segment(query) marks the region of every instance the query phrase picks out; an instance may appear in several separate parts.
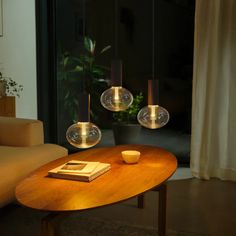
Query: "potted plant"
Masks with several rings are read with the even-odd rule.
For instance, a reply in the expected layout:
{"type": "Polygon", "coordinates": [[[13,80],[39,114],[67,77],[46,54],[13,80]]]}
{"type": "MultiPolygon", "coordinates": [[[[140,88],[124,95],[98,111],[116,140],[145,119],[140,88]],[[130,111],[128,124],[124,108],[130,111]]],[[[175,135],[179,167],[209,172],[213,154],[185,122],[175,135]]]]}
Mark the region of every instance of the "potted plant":
{"type": "Polygon", "coordinates": [[[142,106],[141,107],[144,98],[142,93],[140,91],[140,93],[134,96],[133,102],[131,106],[127,109],[123,111],[113,113],[113,117],[114,121],[112,125],[115,142],[116,145],[123,144],[137,143],[139,141],[139,137],[141,129],[141,127],[138,122],[137,119],[137,115],[142,106]]]}
{"type": "Polygon", "coordinates": [[[0,71],[0,98],[7,95],[20,97],[20,93],[23,89],[23,85],[19,85],[19,84],[9,77],[3,77],[2,73],[0,71]]]}
{"type": "Polygon", "coordinates": [[[101,56],[105,52],[110,49],[110,46],[106,46],[98,52],[96,50],[96,41],[95,41],[88,37],[84,37],[83,48],[83,52],[78,55],[73,55],[67,52],[60,53],[58,65],[59,65],[58,72],[58,78],[59,82],[62,105],[72,119],[72,121],[76,121],[77,119],[78,100],[77,98],[79,93],[85,91],[91,95],[91,116],[92,120],[96,123],[103,109],[100,103],[100,95],[104,90],[108,88],[106,77],[110,69],[110,68],[96,64],[97,57],[101,56]]]}

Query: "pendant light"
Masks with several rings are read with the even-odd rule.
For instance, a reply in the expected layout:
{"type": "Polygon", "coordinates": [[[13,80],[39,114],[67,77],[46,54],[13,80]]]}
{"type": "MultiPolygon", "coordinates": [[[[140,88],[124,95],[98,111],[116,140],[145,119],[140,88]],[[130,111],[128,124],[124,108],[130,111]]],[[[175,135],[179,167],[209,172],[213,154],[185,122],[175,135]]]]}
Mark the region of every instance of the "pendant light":
{"type": "Polygon", "coordinates": [[[99,128],[94,124],[90,122],[90,95],[86,93],[84,93],[79,95],[78,104],[79,108],[78,113],[78,122],[72,125],[68,128],[66,133],[66,137],[69,143],[73,146],[79,148],[89,148],[96,145],[101,139],[101,132],[99,128]]]}
{"type": "MultiPolygon", "coordinates": [[[[159,87],[158,80],[148,80],[148,106],[146,106],[140,110],[137,116],[138,122],[143,126],[150,129],[155,129],[160,128],[167,124],[169,120],[169,115],[168,111],[164,108],[158,105],[159,103],[159,87]]],[[[154,79],[156,74],[155,69],[155,0],[153,0],[153,41],[152,56],[153,54],[152,63],[153,77],[154,79]]]]}
{"type": "Polygon", "coordinates": [[[164,108],[158,105],[159,101],[158,100],[158,80],[149,80],[148,83],[148,106],[145,107],[140,110],[137,116],[138,122],[143,126],[147,128],[154,129],[160,128],[167,124],[169,120],[169,115],[168,111],[164,108]]]}
{"type": "MultiPolygon", "coordinates": [[[[100,98],[101,103],[103,107],[111,111],[115,111],[116,112],[125,110],[132,104],[133,100],[133,96],[130,92],[130,91],[122,87],[122,74],[123,72],[122,61],[118,59],[114,59],[111,64],[111,88],[110,88],[103,92],[100,98]]],[[[118,52],[118,18],[119,20],[118,13],[119,13],[118,6],[118,0],[114,0],[114,45],[115,43],[114,50],[115,58],[117,58],[118,52]]]]}
{"type": "MultiPolygon", "coordinates": [[[[84,92],[78,95],[78,121],[67,129],[66,134],[67,141],[74,147],[83,149],[92,147],[99,143],[102,137],[100,129],[94,124],[90,122],[90,96],[88,93],[84,92]]],[[[86,7],[85,0],[83,0],[83,39],[85,36],[85,21],[86,17],[85,12],[86,12],[85,7],[86,7]]],[[[83,85],[82,91],[86,91],[85,82],[85,76],[84,67],[83,70],[83,80],[82,87],[83,85]]]]}
{"type": "Polygon", "coordinates": [[[131,105],[133,101],[133,97],[131,93],[126,89],[122,87],[122,64],[121,60],[114,60],[112,61],[111,70],[111,88],[108,89],[102,93],[100,100],[103,107],[111,111],[121,111],[125,110],[131,105]]]}

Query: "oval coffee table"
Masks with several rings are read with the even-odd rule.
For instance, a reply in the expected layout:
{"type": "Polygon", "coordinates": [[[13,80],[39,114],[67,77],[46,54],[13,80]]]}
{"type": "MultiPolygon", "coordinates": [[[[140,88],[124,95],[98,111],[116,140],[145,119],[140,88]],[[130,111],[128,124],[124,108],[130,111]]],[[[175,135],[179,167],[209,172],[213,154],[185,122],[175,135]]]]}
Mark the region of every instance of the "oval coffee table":
{"type": "MultiPolygon", "coordinates": [[[[163,149],[151,146],[143,145],[123,145],[119,146],[95,148],[69,155],[51,162],[39,168],[17,185],[15,192],[17,201],[24,206],[34,209],[59,213],[63,213],[82,210],[99,207],[120,202],[139,195],[139,205],[142,205],[142,194],[150,190],[158,187],[159,193],[159,211],[158,228],[159,236],[165,235],[166,201],[166,185],[164,184],[173,174],[177,167],[177,161],[174,155],[163,149]],[[72,180],[60,179],[48,177],[48,171],[70,160],[74,160],[97,161],[111,164],[111,169],[91,182],[81,182],[72,180]],[[140,161],[136,164],[125,164],[122,159],[121,154],[122,150],[137,150],[141,152],[140,161]]],[[[45,231],[45,223],[44,226],[44,235],[53,235],[53,229],[47,225],[45,231]],[[52,231],[45,233],[47,230],[52,231]]]]}

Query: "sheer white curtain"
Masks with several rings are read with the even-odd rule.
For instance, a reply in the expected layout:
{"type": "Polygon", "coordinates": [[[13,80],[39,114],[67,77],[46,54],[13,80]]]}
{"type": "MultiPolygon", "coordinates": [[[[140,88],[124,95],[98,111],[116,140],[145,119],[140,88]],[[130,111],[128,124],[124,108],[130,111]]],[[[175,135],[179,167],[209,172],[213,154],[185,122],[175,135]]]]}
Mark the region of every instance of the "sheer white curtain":
{"type": "Polygon", "coordinates": [[[193,175],[199,178],[208,179],[211,177],[217,177],[221,179],[236,181],[236,0],[196,0],[195,33],[194,58],[193,89],[192,120],[191,160],[191,170],[193,175]]]}

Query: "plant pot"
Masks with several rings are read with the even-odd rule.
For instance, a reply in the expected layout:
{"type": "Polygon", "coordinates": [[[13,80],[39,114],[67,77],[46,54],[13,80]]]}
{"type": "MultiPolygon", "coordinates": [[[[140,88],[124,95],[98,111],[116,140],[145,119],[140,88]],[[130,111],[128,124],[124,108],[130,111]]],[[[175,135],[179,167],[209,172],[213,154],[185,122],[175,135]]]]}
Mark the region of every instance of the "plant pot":
{"type": "Polygon", "coordinates": [[[6,83],[4,81],[0,81],[0,98],[4,96],[6,96],[6,83]]]}
{"type": "Polygon", "coordinates": [[[134,124],[118,123],[113,123],[112,125],[114,138],[115,142],[116,145],[125,144],[135,144],[139,143],[141,128],[142,127],[138,124],[134,124]]]}

